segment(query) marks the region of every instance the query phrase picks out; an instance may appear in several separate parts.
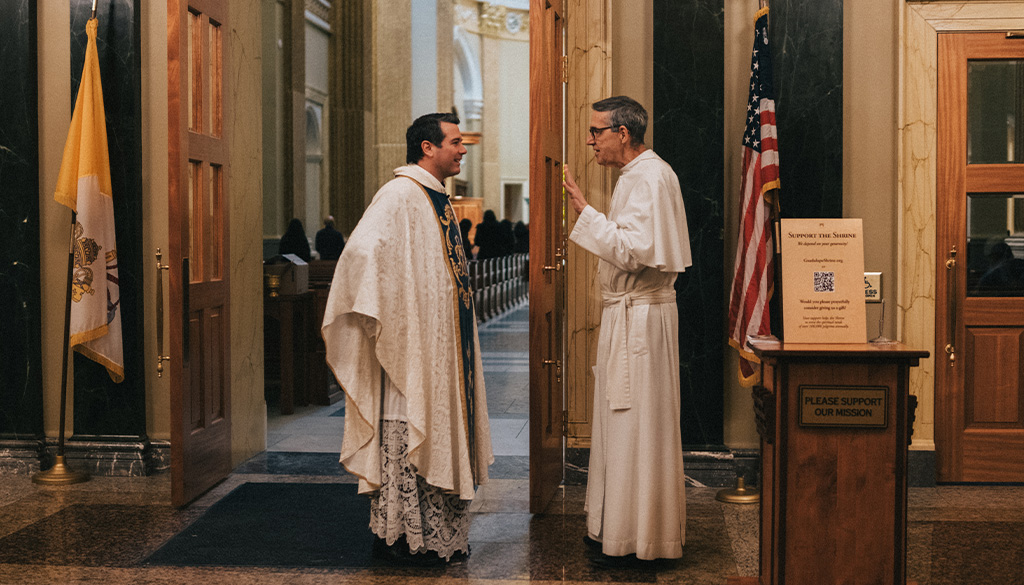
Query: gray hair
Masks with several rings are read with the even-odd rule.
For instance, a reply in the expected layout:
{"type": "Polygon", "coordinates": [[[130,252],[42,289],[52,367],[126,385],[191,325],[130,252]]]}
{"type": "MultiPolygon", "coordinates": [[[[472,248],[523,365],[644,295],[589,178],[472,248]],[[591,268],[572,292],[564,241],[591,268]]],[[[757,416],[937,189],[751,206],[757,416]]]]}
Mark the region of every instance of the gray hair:
{"type": "Polygon", "coordinates": [[[624,125],[629,132],[632,146],[638,146],[643,144],[648,121],[648,115],[646,109],[636,101],[626,96],[614,96],[595,102],[592,106],[593,110],[599,112],[611,112],[610,122],[614,130],[624,125]]]}

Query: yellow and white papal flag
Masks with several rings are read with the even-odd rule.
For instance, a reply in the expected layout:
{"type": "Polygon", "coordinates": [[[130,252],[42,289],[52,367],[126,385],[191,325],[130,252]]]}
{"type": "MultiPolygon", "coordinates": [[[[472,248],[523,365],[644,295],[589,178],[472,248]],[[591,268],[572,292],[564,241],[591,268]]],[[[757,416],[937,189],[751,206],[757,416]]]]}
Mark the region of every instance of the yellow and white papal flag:
{"type": "Polygon", "coordinates": [[[94,17],[86,25],[88,39],[82,76],[64,152],[54,199],[78,213],[73,230],[73,264],[71,283],[70,345],[76,351],[104,366],[115,383],[124,380],[124,369],[117,257],[109,160],[100,72],[96,41],[98,22],[94,17]]]}

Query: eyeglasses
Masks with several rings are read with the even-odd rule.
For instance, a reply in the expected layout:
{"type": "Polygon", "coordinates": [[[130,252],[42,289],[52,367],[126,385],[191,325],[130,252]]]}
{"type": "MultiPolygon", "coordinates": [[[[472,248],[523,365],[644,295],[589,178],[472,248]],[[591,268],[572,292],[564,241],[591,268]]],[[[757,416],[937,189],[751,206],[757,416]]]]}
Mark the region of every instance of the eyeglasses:
{"type": "Polygon", "coordinates": [[[596,139],[599,134],[608,129],[615,128],[615,126],[606,126],[604,127],[590,127],[589,132],[592,139],[596,139]]]}

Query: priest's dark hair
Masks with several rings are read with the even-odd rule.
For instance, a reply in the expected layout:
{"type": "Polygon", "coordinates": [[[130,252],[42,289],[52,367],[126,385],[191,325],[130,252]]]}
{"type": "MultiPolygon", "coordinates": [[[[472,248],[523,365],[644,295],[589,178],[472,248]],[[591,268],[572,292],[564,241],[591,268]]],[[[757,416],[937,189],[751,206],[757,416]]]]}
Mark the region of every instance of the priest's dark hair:
{"type": "Polygon", "coordinates": [[[648,121],[648,114],[645,108],[638,102],[626,96],[614,96],[595,102],[591,108],[596,112],[611,112],[610,124],[616,132],[620,126],[625,126],[630,134],[632,147],[643,144],[648,121]]]}
{"type": "Polygon", "coordinates": [[[444,133],[440,125],[441,121],[458,125],[460,121],[458,115],[454,113],[433,113],[418,117],[406,131],[407,149],[407,155],[406,160],[407,164],[414,164],[423,158],[424,154],[421,143],[426,140],[439,147],[443,145],[444,133]]]}

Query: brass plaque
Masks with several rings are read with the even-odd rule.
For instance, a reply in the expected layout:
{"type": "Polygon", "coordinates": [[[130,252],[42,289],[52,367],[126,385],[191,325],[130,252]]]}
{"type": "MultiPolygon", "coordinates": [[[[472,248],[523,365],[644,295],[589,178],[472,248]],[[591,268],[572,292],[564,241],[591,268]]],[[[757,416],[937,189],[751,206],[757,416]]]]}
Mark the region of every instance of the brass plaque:
{"type": "Polygon", "coordinates": [[[887,427],[888,387],[842,386],[799,386],[799,425],[804,426],[884,428],[887,427]]]}

